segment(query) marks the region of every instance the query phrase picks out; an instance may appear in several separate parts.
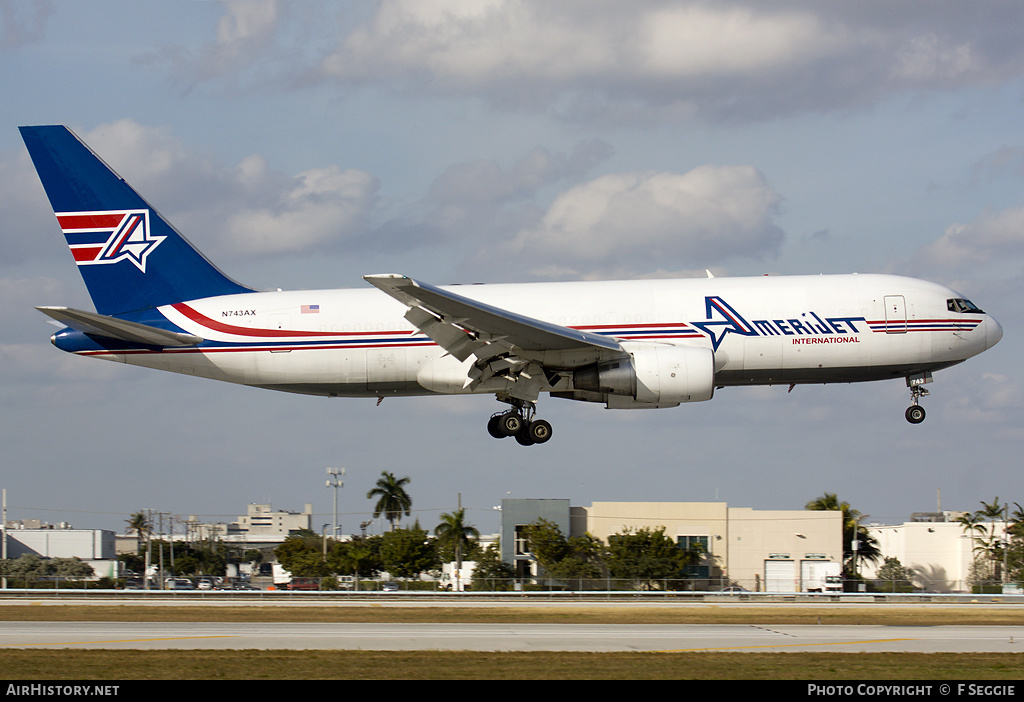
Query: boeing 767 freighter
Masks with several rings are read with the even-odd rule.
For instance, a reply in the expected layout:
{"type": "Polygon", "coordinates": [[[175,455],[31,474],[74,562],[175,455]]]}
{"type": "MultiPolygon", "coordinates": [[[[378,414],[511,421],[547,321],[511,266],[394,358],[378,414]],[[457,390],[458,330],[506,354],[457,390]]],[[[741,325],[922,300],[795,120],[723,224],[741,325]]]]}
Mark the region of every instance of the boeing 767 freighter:
{"type": "Polygon", "coordinates": [[[525,446],[549,440],[552,425],[535,415],[539,395],[599,403],[611,409],[666,408],[711,399],[716,389],[730,386],[854,382],[904,378],[913,398],[905,417],[913,424],[926,416],[919,402],[934,374],[991,348],[1003,336],[999,323],[959,293],[941,285],[896,275],[833,275],[506,284],[439,287],[399,274],[364,275],[371,288],[309,291],[255,291],[225,276],[65,126],[21,127],[23,139],[96,309],[95,313],[63,307],[37,308],[67,327],[52,336],[52,344],[70,353],[275,390],[333,397],[372,397],[488,393],[510,407],[491,416],[487,429],[496,438],[513,437],[525,446]]]}

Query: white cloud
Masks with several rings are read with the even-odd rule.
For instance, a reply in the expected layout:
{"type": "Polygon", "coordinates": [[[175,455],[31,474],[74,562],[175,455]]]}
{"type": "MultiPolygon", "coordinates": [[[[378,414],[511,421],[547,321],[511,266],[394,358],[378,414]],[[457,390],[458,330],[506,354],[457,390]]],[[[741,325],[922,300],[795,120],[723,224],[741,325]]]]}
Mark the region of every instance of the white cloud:
{"type": "Polygon", "coordinates": [[[735,257],[763,258],[775,254],[785,235],[773,221],[780,199],[757,170],[749,166],[718,166],[706,165],[684,174],[655,172],[609,174],[565,191],[554,201],[537,227],[520,232],[502,253],[535,267],[535,272],[556,270],[563,274],[577,266],[575,275],[591,275],[597,270],[640,273],[656,269],[701,267],[735,257]]]}
{"type": "Polygon", "coordinates": [[[282,252],[301,253],[349,243],[367,232],[367,220],[375,205],[379,183],[372,174],[354,169],[344,170],[335,165],[309,169],[291,177],[270,169],[260,154],[249,155],[232,169],[187,149],[166,130],[145,126],[128,119],[101,126],[84,136],[84,140],[187,236],[198,231],[211,238],[212,252],[248,256],[282,252]]]}
{"type": "Polygon", "coordinates": [[[158,47],[139,60],[166,68],[188,91],[201,81],[261,92],[325,83],[345,90],[364,85],[417,93],[477,98],[504,108],[549,111],[569,120],[659,122],[695,115],[707,119],[758,120],[802,112],[859,109],[893,93],[994,84],[1024,74],[1024,14],[1004,3],[948,2],[922,9],[918,4],[875,0],[853,3],[808,3],[802,0],[689,2],[647,0],[625,3],[615,0],[386,0],[323,5],[262,1],[226,3],[215,31],[199,35],[199,45],[158,47]]]}
{"type": "Polygon", "coordinates": [[[293,179],[290,187],[279,194],[274,201],[274,206],[243,210],[231,216],[227,222],[227,241],[234,249],[250,254],[304,251],[330,245],[345,237],[365,229],[365,220],[375,201],[378,184],[376,178],[365,172],[352,169],[344,170],[332,167],[304,171],[293,179]]]}
{"type": "Polygon", "coordinates": [[[798,65],[814,58],[832,53],[845,44],[845,39],[823,26],[818,18],[807,12],[782,11],[777,13],[757,13],[746,7],[711,7],[700,5],[649,8],[638,15],[635,35],[638,40],[634,70],[639,74],[679,78],[696,76],[707,77],[715,75],[758,73],[777,66],[798,65]]]}
{"type": "Polygon", "coordinates": [[[998,7],[978,11],[977,3],[925,13],[881,3],[811,5],[801,2],[753,3],[740,0],[711,3],[576,1],[509,0],[426,2],[418,0],[383,0],[371,18],[342,36],[317,70],[323,78],[342,83],[391,81],[414,91],[420,88],[460,95],[474,95],[505,106],[553,108],[573,117],[626,117],[637,120],[692,114],[713,118],[756,119],[806,110],[841,109],[868,104],[890,91],[990,84],[1024,72],[1024,49],[1011,38],[1024,19],[998,7]]]}
{"type": "Polygon", "coordinates": [[[1024,206],[997,212],[984,214],[975,221],[965,224],[957,223],[949,226],[941,238],[924,248],[921,253],[925,260],[934,265],[952,269],[966,265],[975,265],[1021,257],[1024,252],[1024,206]]]}
{"type": "Polygon", "coordinates": [[[417,81],[429,75],[431,87],[442,87],[457,94],[483,91],[500,102],[512,95],[529,101],[527,94],[553,94],[565,90],[631,93],[645,100],[665,98],[642,94],[650,90],[667,93],[668,100],[686,99],[707,89],[706,81],[725,76],[764,76],[785,67],[796,67],[842,50],[849,43],[844,32],[834,32],[811,13],[803,11],[754,11],[743,6],[668,5],[659,2],[625,5],[613,2],[535,2],[531,0],[492,0],[485,2],[422,3],[416,0],[390,0],[382,3],[373,19],[342,38],[337,49],[323,60],[321,72],[330,79],[344,81],[395,79],[417,81]]]}

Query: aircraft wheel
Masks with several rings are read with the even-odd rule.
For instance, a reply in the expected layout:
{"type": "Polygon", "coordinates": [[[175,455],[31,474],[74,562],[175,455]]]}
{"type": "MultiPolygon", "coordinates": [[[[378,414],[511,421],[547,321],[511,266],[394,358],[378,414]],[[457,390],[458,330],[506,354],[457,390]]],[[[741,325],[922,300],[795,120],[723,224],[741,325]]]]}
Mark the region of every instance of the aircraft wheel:
{"type": "Polygon", "coordinates": [[[551,438],[552,432],[551,424],[545,420],[539,419],[530,423],[527,430],[533,442],[539,444],[546,442],[551,438]]]}
{"type": "Polygon", "coordinates": [[[505,436],[515,436],[519,434],[524,424],[523,418],[518,412],[510,411],[503,414],[499,415],[496,424],[498,432],[505,436]]]}
{"type": "Polygon", "coordinates": [[[500,420],[503,415],[494,415],[488,420],[487,427],[488,433],[494,438],[506,438],[507,435],[503,432],[500,426],[500,420]]]}
{"type": "Polygon", "coordinates": [[[528,429],[525,425],[523,429],[515,435],[516,441],[521,445],[526,446],[530,446],[536,443],[533,439],[528,429]]]}
{"type": "Polygon", "coordinates": [[[912,405],[907,409],[905,414],[907,421],[913,424],[918,424],[924,421],[926,414],[924,408],[917,405],[912,405]]]}

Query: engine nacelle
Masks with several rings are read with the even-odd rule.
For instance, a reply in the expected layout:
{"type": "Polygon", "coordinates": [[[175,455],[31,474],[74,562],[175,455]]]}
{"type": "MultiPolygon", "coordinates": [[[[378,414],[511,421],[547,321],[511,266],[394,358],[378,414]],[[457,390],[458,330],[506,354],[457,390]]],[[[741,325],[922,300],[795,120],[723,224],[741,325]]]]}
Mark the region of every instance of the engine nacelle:
{"type": "Polygon", "coordinates": [[[583,368],[574,372],[573,389],[606,395],[609,408],[656,407],[676,406],[680,403],[711,400],[714,389],[714,352],[706,347],[636,342],[624,342],[622,346],[630,356],[583,368]]]}

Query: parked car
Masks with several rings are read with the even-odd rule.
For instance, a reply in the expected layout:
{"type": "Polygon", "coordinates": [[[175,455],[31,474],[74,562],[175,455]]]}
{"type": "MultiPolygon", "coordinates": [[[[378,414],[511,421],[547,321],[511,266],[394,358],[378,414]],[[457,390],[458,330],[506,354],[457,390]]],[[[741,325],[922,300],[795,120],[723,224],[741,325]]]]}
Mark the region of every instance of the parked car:
{"type": "Polygon", "coordinates": [[[167,578],[165,581],[165,589],[172,590],[193,590],[196,588],[190,580],[183,578],[167,578]]]}
{"type": "Polygon", "coordinates": [[[382,584],[382,592],[395,592],[399,591],[399,583],[394,581],[387,581],[382,584]]]}
{"type": "Polygon", "coordinates": [[[318,578],[294,578],[287,584],[286,589],[290,590],[307,591],[315,591],[320,589],[320,583],[318,578]]]}

